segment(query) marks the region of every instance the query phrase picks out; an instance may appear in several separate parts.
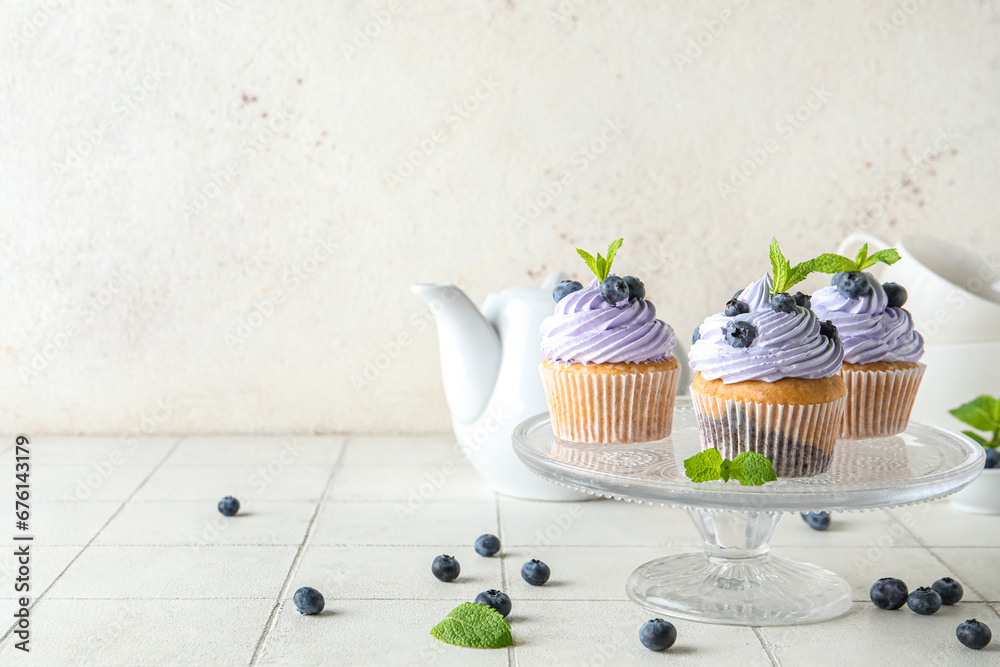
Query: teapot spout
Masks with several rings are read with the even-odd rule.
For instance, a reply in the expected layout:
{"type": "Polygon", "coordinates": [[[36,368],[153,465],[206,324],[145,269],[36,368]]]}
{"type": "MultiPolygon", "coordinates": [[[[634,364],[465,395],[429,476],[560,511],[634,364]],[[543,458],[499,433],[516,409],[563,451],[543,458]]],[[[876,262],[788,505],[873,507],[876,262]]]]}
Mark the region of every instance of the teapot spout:
{"type": "Polygon", "coordinates": [[[434,317],[438,331],[442,375],[446,399],[454,421],[461,424],[471,424],[483,413],[493,392],[501,365],[502,347],[498,332],[466,295],[453,284],[414,284],[410,290],[425,301],[434,317]]]}

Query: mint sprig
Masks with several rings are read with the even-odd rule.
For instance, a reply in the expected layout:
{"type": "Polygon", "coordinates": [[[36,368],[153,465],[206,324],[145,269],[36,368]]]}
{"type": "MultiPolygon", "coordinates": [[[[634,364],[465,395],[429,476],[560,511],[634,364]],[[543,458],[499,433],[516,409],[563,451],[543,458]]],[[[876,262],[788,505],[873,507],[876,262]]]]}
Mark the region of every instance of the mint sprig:
{"type": "Polygon", "coordinates": [[[606,258],[599,253],[596,258],[580,248],[576,249],[578,253],[584,260],[592,271],[597,277],[599,282],[603,282],[609,275],[613,260],[618,250],[621,246],[623,242],[622,237],[609,245],[606,258]]]}
{"type": "Polygon", "coordinates": [[[731,460],[725,459],[716,449],[707,449],[683,461],[686,475],[693,481],[698,483],[717,480],[727,482],[731,479],[737,480],[744,486],[758,486],[777,479],[771,461],[757,452],[743,452],[731,460]]]}
{"type": "Polygon", "coordinates": [[[863,271],[879,262],[891,265],[898,261],[901,257],[896,250],[891,248],[879,251],[868,257],[868,243],[862,246],[854,260],[832,253],[823,254],[807,263],[811,271],[823,273],[836,273],[854,271],[863,271]]]}
{"type": "Polygon", "coordinates": [[[983,446],[993,448],[1000,446],[1000,399],[985,395],[981,395],[970,401],[948,412],[956,418],[978,430],[987,432],[992,434],[991,440],[987,440],[974,431],[964,430],[963,433],[976,441],[983,446]]]}
{"type": "Polygon", "coordinates": [[[813,260],[802,262],[792,266],[782,253],[776,238],[772,237],[770,248],[770,257],[772,268],[772,296],[789,291],[791,287],[804,280],[812,270],[810,267],[813,260]]]}
{"type": "Polygon", "coordinates": [[[466,602],[455,608],[430,631],[431,635],[448,644],[473,648],[482,648],[495,649],[514,646],[509,624],[498,612],[489,606],[466,602]]]}

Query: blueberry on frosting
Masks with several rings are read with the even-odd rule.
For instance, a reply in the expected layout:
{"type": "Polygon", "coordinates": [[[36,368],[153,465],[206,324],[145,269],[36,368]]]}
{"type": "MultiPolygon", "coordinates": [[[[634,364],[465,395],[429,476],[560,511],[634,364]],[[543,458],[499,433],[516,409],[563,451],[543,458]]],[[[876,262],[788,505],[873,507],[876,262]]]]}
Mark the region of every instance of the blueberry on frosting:
{"type": "Polygon", "coordinates": [[[872,287],[866,275],[860,271],[851,271],[834,274],[833,283],[842,297],[855,299],[865,296],[871,292],[872,287]]]}
{"type": "Polygon", "coordinates": [[[601,283],[600,292],[603,299],[608,303],[613,305],[624,301],[628,301],[630,293],[628,285],[622,278],[615,276],[609,276],[601,283]]]}
{"type": "Polygon", "coordinates": [[[583,289],[583,286],[580,282],[571,280],[566,280],[559,283],[553,290],[553,300],[558,303],[564,297],[576,291],[583,289]]]}
{"type": "Polygon", "coordinates": [[[811,299],[810,295],[803,294],[801,291],[797,291],[793,296],[796,304],[801,307],[807,309],[811,309],[811,299]]]}
{"type": "Polygon", "coordinates": [[[734,297],[734,298],[727,302],[724,314],[728,317],[734,317],[740,314],[747,313],[750,309],[747,303],[734,297]]]}
{"type": "Polygon", "coordinates": [[[792,313],[797,312],[797,305],[794,298],[790,295],[786,293],[780,293],[771,298],[770,305],[775,312],[792,313]]]}
{"type": "Polygon", "coordinates": [[[757,331],[753,325],[745,321],[736,320],[730,323],[727,327],[725,333],[727,342],[734,348],[746,348],[750,346],[757,335],[757,331]]]}
{"type": "Polygon", "coordinates": [[[629,299],[643,299],[645,296],[645,291],[644,284],[637,278],[633,276],[625,276],[623,279],[628,288],[629,299]]]}
{"type": "Polygon", "coordinates": [[[829,319],[820,323],[820,334],[828,338],[832,341],[840,340],[837,328],[829,319]]]}
{"type": "Polygon", "coordinates": [[[894,282],[882,283],[882,287],[886,294],[888,301],[888,306],[900,308],[906,303],[908,296],[906,289],[894,282]]]}

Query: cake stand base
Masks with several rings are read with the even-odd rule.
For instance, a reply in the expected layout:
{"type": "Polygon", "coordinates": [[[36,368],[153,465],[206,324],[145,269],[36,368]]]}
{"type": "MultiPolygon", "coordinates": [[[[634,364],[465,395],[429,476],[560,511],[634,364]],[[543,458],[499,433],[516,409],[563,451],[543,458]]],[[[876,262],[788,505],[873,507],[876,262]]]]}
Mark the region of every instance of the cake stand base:
{"type": "Polygon", "coordinates": [[[813,565],[771,556],[768,543],[781,515],[776,512],[751,512],[692,508],[688,510],[705,541],[705,552],[664,557],[644,564],[633,572],[627,581],[627,593],[633,601],[654,612],[686,620],[718,624],[749,626],[780,626],[823,621],[838,617],[850,610],[852,600],[851,589],[845,580],[833,573],[813,565]]]}

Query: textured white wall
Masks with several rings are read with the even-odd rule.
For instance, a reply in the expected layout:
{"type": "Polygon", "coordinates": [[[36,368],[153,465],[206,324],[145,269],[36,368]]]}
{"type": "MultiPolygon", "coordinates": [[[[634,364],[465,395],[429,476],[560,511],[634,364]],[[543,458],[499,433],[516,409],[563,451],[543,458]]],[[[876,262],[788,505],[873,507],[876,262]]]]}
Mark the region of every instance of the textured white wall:
{"type": "Polygon", "coordinates": [[[596,249],[622,235],[621,269],[641,272],[651,298],[682,338],[735,288],[764,272],[768,240],[775,233],[792,259],[833,249],[845,232],[858,228],[893,237],[905,231],[940,232],[971,248],[998,247],[1000,197],[1000,25],[997,2],[605,2],[594,0],[376,2],[73,2],[22,0],[1,4],[0,275],[4,311],[0,321],[0,430],[8,432],[213,432],[438,431],[448,428],[434,330],[409,283],[454,280],[478,301],[494,288],[538,282],[553,267],[585,274],[572,246],[596,249]],[[371,385],[355,389],[350,379],[402,332],[413,340],[371,385]]]}

